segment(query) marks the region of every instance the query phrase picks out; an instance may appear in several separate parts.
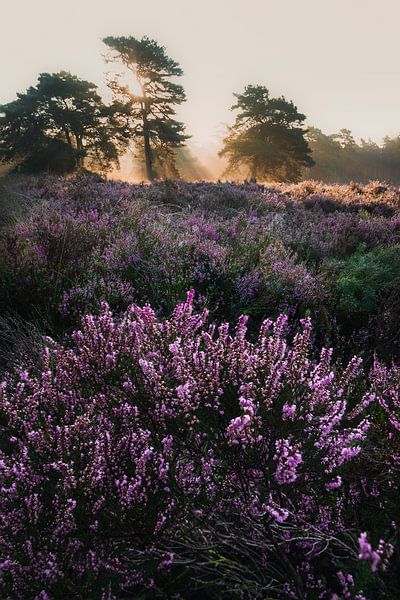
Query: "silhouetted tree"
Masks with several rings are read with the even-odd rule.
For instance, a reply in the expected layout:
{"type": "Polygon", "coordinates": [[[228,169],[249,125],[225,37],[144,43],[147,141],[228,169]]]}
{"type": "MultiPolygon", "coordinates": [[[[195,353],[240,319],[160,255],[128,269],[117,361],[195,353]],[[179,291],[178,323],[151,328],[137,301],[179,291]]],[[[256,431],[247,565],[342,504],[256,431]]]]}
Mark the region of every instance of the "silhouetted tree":
{"type": "Polygon", "coordinates": [[[175,149],[181,147],[189,136],[184,133],[185,128],[184,124],[175,119],[175,107],[185,101],[185,94],[182,86],[170,79],[182,76],[183,72],[178,63],[166,55],[166,49],[153,40],[145,36],[140,40],[133,37],[107,37],[103,41],[111,50],[108,60],[122,63],[133,75],[132,87],[121,84],[121,80],[118,76],[110,82],[110,86],[117,98],[125,98],[130,103],[134,134],[142,139],[137,144],[138,148],[143,150],[146,168],[147,178],[152,181],[157,175],[157,162],[164,165],[164,169],[169,170],[172,174],[176,174],[175,149]]]}
{"type": "Polygon", "coordinates": [[[95,84],[80,79],[66,72],[61,72],[56,74],[40,73],[36,87],[30,87],[27,92],[17,94],[17,100],[1,106],[0,111],[4,115],[0,120],[0,161],[18,163],[27,168],[31,165],[32,170],[54,170],[58,172],[66,172],[87,164],[107,171],[113,163],[118,165],[118,156],[126,145],[131,134],[128,121],[126,107],[120,102],[107,106],[98,94],[95,84]]]}
{"type": "Polygon", "coordinates": [[[224,140],[224,146],[219,155],[228,158],[228,166],[227,173],[232,173],[244,166],[248,169],[249,176],[282,181],[297,181],[301,176],[302,168],[314,164],[310,156],[311,151],[305,138],[305,131],[302,126],[306,116],[299,113],[295,105],[284,98],[270,98],[267,87],[248,85],[242,94],[233,94],[238,99],[232,110],[239,110],[233,126],[229,128],[229,134],[224,140]]]}

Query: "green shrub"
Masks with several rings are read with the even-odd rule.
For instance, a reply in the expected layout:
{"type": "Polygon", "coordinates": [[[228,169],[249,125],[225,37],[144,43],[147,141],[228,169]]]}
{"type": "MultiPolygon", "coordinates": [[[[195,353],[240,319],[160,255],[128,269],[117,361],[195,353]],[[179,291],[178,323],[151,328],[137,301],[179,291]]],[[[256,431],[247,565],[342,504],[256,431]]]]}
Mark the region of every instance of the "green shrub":
{"type": "Polygon", "coordinates": [[[400,245],[377,248],[369,252],[358,252],[350,257],[339,274],[336,283],[340,309],[349,313],[375,314],[379,309],[380,305],[400,279],[400,245]]]}

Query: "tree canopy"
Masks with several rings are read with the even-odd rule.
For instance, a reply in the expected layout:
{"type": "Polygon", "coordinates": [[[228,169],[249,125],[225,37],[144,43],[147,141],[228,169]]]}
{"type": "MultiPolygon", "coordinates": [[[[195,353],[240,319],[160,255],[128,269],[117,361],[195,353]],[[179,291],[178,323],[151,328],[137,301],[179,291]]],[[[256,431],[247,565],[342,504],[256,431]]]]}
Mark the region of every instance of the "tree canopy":
{"type": "Polygon", "coordinates": [[[133,76],[130,85],[123,85],[118,75],[109,84],[116,98],[126,102],[130,109],[132,128],[139,154],[143,154],[148,179],[153,180],[162,170],[177,176],[175,149],[183,146],[188,137],[185,133],[185,125],[175,118],[176,112],[175,107],[183,103],[186,99],[183,87],[172,79],[182,76],[183,72],[179,64],[168,56],[165,49],[154,40],[144,37],[140,40],[133,37],[107,37],[102,41],[111,49],[107,60],[121,63],[133,76]]]}
{"type": "Polygon", "coordinates": [[[311,151],[305,137],[305,131],[302,125],[305,119],[305,115],[301,114],[293,103],[283,97],[277,98],[271,98],[267,88],[260,85],[248,85],[242,94],[234,94],[237,100],[231,110],[238,111],[235,122],[230,128],[219,156],[228,158],[227,173],[233,173],[245,168],[250,177],[281,181],[294,181],[299,180],[303,167],[311,167],[314,163],[310,155],[311,151]]]}
{"type": "Polygon", "coordinates": [[[67,173],[77,167],[94,164],[101,170],[108,170],[112,164],[118,164],[119,153],[127,143],[130,133],[125,106],[121,103],[105,104],[99,95],[95,84],[81,79],[67,72],[62,71],[54,74],[40,73],[37,85],[28,89],[25,93],[18,93],[15,101],[0,106],[0,113],[4,114],[0,121],[0,161],[18,164],[29,170],[47,170],[67,173]]]}

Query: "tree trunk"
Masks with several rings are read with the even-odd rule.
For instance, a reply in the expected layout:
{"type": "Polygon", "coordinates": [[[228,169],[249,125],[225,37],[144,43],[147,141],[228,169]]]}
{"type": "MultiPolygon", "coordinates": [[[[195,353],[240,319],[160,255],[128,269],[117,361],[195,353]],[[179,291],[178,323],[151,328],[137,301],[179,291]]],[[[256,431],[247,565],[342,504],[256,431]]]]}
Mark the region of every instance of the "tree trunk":
{"type": "Polygon", "coordinates": [[[254,182],[258,181],[257,180],[257,161],[253,161],[251,169],[251,180],[254,182]]]}
{"type": "Polygon", "coordinates": [[[72,146],[72,142],[70,134],[67,128],[66,129],[65,127],[64,132],[66,139],[66,141],[68,145],[72,146]]]}
{"type": "Polygon", "coordinates": [[[84,162],[83,141],[81,137],[81,136],[76,135],[76,140],[77,158],[76,163],[78,168],[80,169],[84,167],[84,162]]]}
{"type": "Polygon", "coordinates": [[[153,169],[152,155],[151,151],[150,138],[149,125],[147,115],[147,103],[145,97],[142,107],[143,129],[144,146],[146,167],[146,171],[147,177],[149,181],[153,181],[155,179],[155,175],[153,169]]]}

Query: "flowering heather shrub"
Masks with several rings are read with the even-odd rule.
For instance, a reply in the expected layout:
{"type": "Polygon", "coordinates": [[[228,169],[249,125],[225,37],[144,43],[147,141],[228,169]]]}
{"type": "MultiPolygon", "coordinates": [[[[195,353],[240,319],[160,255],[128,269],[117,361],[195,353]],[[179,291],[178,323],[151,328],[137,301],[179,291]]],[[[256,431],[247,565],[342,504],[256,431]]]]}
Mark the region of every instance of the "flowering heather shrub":
{"type": "Polygon", "coordinates": [[[378,209],[378,211],[383,207],[384,212],[391,207],[397,210],[400,200],[400,192],[399,188],[388,184],[377,181],[371,181],[367,184],[354,183],[339,185],[313,181],[305,181],[295,184],[273,184],[278,192],[298,200],[311,197],[316,196],[323,200],[328,199],[351,209],[356,209],[360,207],[367,207],[371,210],[378,209]]]}
{"type": "Polygon", "coordinates": [[[151,308],[132,305],[122,317],[115,317],[104,303],[100,316],[84,316],[80,330],[73,333],[69,344],[59,345],[48,338],[39,375],[24,370],[7,376],[0,389],[0,484],[2,491],[0,503],[1,586],[5,597],[26,599],[174,597],[303,598],[392,598],[398,574],[398,516],[397,495],[399,482],[400,370],[376,363],[369,379],[363,374],[358,356],[339,369],[332,362],[332,350],[323,348],[318,358],[313,355],[311,320],[303,319],[293,340],[287,336],[287,316],[264,321],[254,342],[246,337],[246,317],[241,317],[233,331],[228,324],[207,325],[207,312],[194,312],[192,291],[185,302],[177,306],[169,320],[160,321],[151,308]]]}
{"type": "Polygon", "coordinates": [[[322,215],[317,212],[307,213],[301,210],[296,210],[291,220],[286,222],[285,230],[282,235],[289,245],[296,250],[300,257],[317,264],[322,260],[332,258],[345,259],[361,249],[370,250],[380,246],[389,246],[398,243],[400,238],[400,221],[398,216],[387,218],[373,216],[362,213],[352,213],[338,212],[328,215],[322,215]]]}
{"type": "Polygon", "coordinates": [[[243,313],[252,317],[251,327],[256,329],[265,316],[277,317],[283,309],[296,319],[311,315],[320,340],[349,356],[357,352],[373,357],[376,351],[390,360],[400,353],[400,335],[392,335],[400,318],[400,306],[393,300],[400,271],[397,261],[390,268],[391,285],[381,286],[373,302],[358,301],[353,286],[343,285],[349,279],[364,287],[354,263],[369,263],[377,251],[390,257],[400,243],[399,189],[375,183],[364,186],[327,186],[313,182],[304,182],[294,186],[221,183],[187,183],[179,181],[168,181],[147,185],[133,185],[90,177],[60,178],[21,179],[21,194],[31,199],[32,207],[16,224],[3,228],[0,234],[0,312],[15,313],[31,322],[40,317],[52,324],[48,332],[58,339],[87,312],[98,313],[103,300],[114,310],[122,313],[133,302],[139,304],[150,303],[158,313],[167,316],[188,289],[195,288],[197,303],[207,307],[217,320],[233,320],[243,313]]]}

